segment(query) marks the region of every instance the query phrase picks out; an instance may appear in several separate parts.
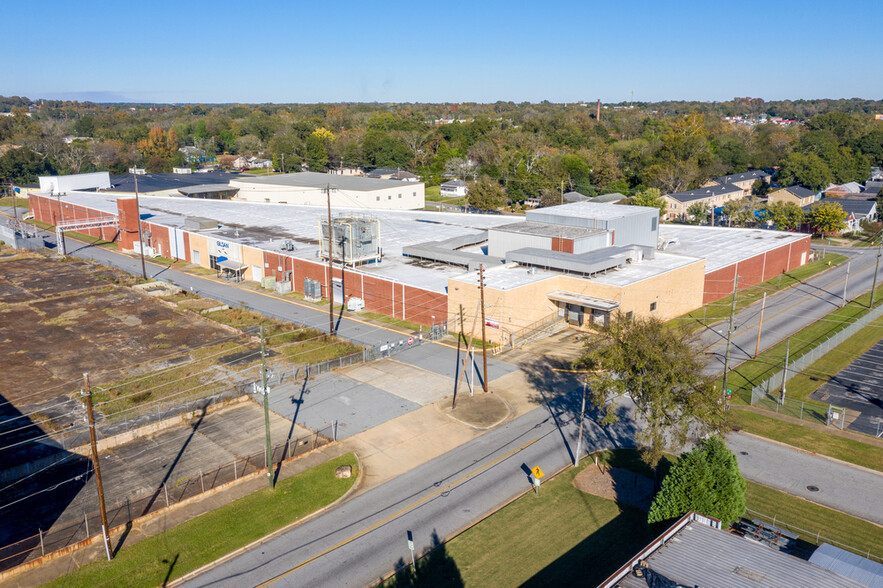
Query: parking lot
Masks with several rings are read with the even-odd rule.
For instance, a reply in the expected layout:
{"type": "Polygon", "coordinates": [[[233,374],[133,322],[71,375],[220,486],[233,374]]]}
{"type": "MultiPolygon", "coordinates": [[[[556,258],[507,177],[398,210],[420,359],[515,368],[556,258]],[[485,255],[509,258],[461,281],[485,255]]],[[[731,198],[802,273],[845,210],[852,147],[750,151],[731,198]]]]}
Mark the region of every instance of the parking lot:
{"type": "Polygon", "coordinates": [[[834,376],[809,397],[813,399],[858,412],[860,415],[846,427],[851,430],[872,435],[879,435],[883,430],[883,341],[880,341],[865,353],[834,376]]]}

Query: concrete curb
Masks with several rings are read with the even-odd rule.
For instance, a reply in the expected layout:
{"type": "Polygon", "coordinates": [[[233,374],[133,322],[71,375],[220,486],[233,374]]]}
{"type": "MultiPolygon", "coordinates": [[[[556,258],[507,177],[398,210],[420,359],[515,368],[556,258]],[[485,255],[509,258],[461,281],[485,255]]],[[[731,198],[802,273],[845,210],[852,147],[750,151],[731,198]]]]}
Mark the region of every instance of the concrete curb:
{"type": "Polygon", "coordinates": [[[221,565],[258,546],[263,544],[320,515],[335,507],[349,498],[362,484],[364,472],[360,458],[356,452],[352,451],[356,458],[359,469],[359,475],[356,481],[345,494],[330,504],[299,519],[251,543],[221,557],[166,584],[168,588],[173,588],[193,579],[221,565]]]}
{"type": "Polygon", "coordinates": [[[743,430],[737,431],[732,431],[732,434],[741,434],[755,438],[762,441],[775,444],[798,452],[817,457],[836,463],[883,477],[883,472],[870,468],[852,463],[797,447],[792,445],[743,430]]]}

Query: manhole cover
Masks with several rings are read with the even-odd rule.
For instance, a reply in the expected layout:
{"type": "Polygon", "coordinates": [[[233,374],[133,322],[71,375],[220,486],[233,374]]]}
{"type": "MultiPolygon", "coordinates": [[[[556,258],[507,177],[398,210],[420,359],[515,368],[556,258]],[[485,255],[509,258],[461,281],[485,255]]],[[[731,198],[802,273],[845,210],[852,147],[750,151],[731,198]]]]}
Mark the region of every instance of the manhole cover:
{"type": "Polygon", "coordinates": [[[807,485],[806,488],[808,491],[813,492],[819,492],[820,490],[817,486],[813,485],[807,485]]]}

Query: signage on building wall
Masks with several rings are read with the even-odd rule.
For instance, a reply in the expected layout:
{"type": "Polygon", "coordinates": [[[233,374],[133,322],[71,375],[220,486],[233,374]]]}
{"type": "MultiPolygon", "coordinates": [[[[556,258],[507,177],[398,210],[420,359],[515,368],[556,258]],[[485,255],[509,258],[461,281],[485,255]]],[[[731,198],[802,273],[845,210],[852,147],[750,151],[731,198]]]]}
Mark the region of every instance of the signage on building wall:
{"type": "Polygon", "coordinates": [[[234,261],[241,262],[242,260],[240,244],[217,239],[208,239],[207,244],[210,255],[218,257],[225,257],[234,261]]]}
{"type": "Polygon", "coordinates": [[[486,326],[497,329],[501,328],[500,327],[500,323],[497,319],[486,318],[485,322],[486,326]]]}

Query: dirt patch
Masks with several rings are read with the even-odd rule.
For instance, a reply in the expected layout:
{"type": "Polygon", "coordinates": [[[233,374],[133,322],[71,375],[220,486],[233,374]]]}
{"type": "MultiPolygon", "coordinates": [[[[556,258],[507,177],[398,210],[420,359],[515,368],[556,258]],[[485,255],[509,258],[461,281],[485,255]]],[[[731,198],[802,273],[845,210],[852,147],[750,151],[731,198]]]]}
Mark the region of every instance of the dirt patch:
{"type": "Polygon", "coordinates": [[[627,470],[619,468],[609,468],[592,464],[587,467],[574,478],[573,485],[580,491],[598,496],[636,507],[646,511],[650,508],[653,495],[653,481],[648,478],[627,470]]]}
{"type": "Polygon", "coordinates": [[[501,422],[509,415],[509,408],[505,401],[497,395],[491,393],[477,392],[472,397],[467,394],[458,397],[456,409],[452,409],[447,399],[441,401],[446,405],[442,412],[452,417],[471,426],[482,429],[488,428],[501,422]]]}
{"type": "Polygon", "coordinates": [[[150,298],[127,289],[114,286],[90,273],[102,269],[84,263],[59,261],[43,258],[0,260],[0,301],[11,304],[0,311],[0,359],[4,366],[3,400],[15,402],[26,399],[27,406],[45,401],[40,392],[52,387],[51,396],[76,391],[83,372],[89,372],[94,385],[120,379],[140,366],[184,354],[213,341],[230,340],[230,334],[220,327],[189,313],[176,311],[150,298]],[[63,384],[73,389],[64,391],[53,388],[63,384]]]}

